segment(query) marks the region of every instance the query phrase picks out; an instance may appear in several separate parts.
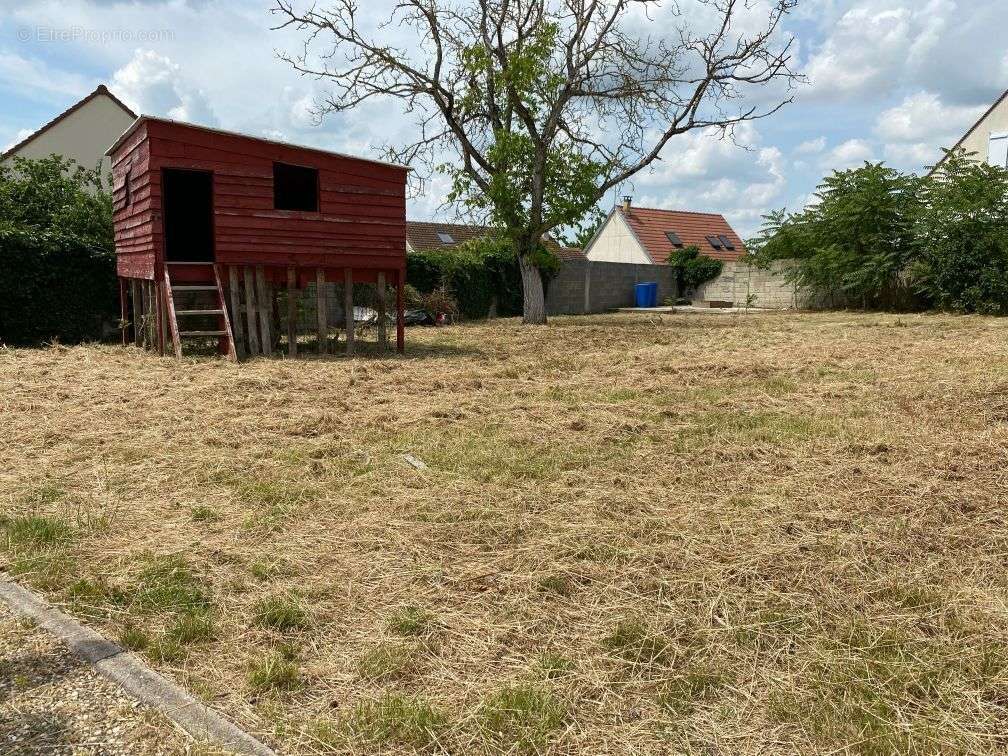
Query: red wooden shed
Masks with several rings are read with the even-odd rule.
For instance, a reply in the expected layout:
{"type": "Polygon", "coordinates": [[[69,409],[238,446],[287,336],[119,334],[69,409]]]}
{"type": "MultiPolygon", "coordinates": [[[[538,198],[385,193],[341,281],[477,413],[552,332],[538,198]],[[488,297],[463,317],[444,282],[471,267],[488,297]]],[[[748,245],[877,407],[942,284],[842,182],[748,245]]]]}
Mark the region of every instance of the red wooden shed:
{"type": "Polygon", "coordinates": [[[379,342],[387,342],[386,290],[390,286],[396,289],[397,349],[403,351],[403,288],[405,276],[405,188],[408,169],[402,166],[142,115],[107,151],[112,161],[115,241],[125,320],[133,322],[136,340],[164,351],[169,337],[178,357],[185,339],[212,339],[230,357],[271,353],[281,345],[281,331],[286,330],[288,354],[296,354],[299,340],[298,322],[305,309],[304,290],[313,288],[319,353],[326,353],[332,330],[326,296],[330,282],[343,285],[343,327],[347,352],[353,352],[355,336],[354,283],[376,284],[371,303],[377,312],[376,329],[379,342]]]}

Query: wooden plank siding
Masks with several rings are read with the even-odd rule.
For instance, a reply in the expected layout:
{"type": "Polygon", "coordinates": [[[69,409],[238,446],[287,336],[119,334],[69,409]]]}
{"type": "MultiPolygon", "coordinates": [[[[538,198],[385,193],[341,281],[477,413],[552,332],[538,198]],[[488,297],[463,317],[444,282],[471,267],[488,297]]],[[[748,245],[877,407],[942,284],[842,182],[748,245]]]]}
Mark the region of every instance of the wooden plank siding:
{"type": "Polygon", "coordinates": [[[405,266],[405,187],[407,170],[402,167],[144,116],[112,148],[114,218],[118,273],[121,277],[155,279],[162,275],[164,256],[161,169],[193,169],[213,172],[213,218],[215,261],[219,264],[265,266],[269,282],[287,284],[287,266],[296,267],[298,287],[320,267],[330,282],[343,281],[345,267],[362,271],[354,280],[375,281],[378,271],[389,272],[393,280],[405,266]],[[319,173],[319,212],[276,210],[273,206],[273,162],[316,168],[319,173]],[[129,171],[128,203],[124,178],[129,171]]]}

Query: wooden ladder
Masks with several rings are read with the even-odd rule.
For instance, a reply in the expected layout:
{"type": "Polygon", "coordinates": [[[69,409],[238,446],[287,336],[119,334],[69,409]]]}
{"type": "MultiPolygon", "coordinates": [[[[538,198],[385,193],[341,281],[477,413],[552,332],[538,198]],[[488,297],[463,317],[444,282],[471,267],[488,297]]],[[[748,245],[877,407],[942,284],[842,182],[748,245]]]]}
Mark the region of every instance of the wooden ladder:
{"type": "Polygon", "coordinates": [[[232,360],[237,359],[233,335],[217,265],[209,262],[165,262],[164,277],[166,306],[176,358],[182,359],[182,339],[195,338],[218,337],[220,352],[232,360]],[[173,295],[177,292],[198,292],[214,292],[216,299],[216,306],[205,309],[188,309],[176,310],[173,295]],[[219,328],[211,330],[180,330],[178,319],[192,316],[217,316],[219,328]],[[179,283],[173,283],[171,269],[176,271],[175,275],[179,283]]]}

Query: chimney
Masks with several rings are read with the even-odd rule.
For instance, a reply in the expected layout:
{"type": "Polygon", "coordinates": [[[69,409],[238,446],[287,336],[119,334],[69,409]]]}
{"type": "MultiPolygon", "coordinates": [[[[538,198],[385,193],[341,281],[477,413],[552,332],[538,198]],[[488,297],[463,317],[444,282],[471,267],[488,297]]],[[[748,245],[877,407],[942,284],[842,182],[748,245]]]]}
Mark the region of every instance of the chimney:
{"type": "Polygon", "coordinates": [[[625,213],[629,213],[631,207],[632,197],[633,196],[627,195],[622,198],[622,208],[625,213]]]}

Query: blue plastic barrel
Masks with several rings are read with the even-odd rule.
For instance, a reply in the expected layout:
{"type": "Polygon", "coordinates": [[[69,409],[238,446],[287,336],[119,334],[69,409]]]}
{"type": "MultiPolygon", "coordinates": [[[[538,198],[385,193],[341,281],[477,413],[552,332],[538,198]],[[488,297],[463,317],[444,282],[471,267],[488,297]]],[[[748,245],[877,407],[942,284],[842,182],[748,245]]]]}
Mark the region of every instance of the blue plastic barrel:
{"type": "Polygon", "coordinates": [[[658,304],[658,286],[657,282],[648,282],[650,297],[650,307],[656,307],[658,304]]]}
{"type": "Polygon", "coordinates": [[[646,283],[640,283],[635,285],[635,307],[650,307],[651,295],[650,284],[646,283]]]}

